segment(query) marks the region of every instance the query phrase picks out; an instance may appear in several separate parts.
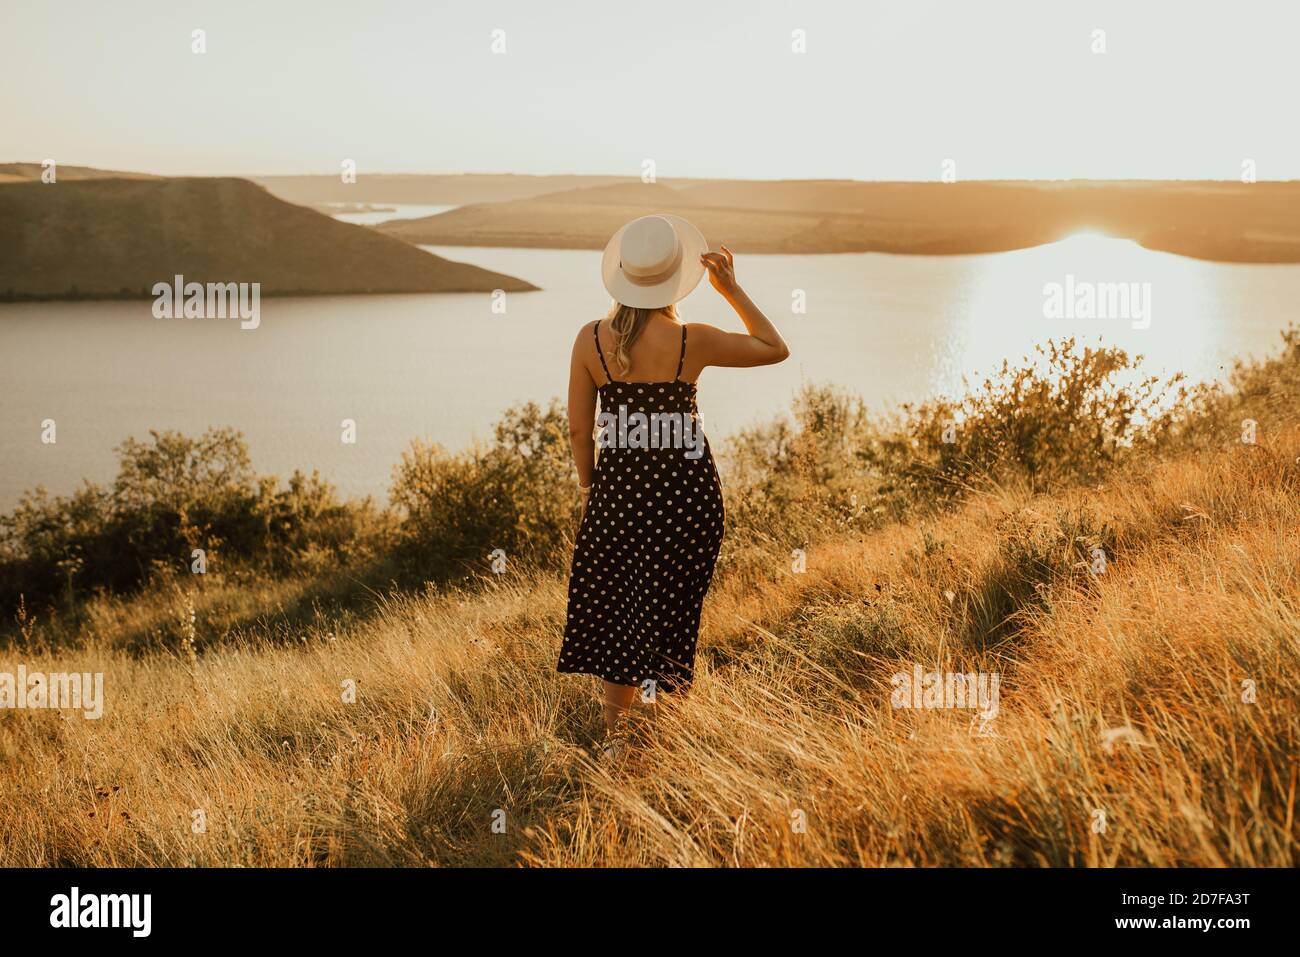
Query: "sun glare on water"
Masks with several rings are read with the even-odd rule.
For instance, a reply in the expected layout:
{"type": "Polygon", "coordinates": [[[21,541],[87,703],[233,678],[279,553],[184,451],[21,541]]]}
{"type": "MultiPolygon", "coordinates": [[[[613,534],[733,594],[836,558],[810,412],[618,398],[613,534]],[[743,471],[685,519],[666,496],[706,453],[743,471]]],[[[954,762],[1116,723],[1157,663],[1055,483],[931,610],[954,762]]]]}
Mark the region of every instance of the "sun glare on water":
{"type": "Polygon", "coordinates": [[[974,268],[957,316],[944,388],[959,391],[962,377],[976,380],[999,367],[1004,359],[1014,362],[1048,340],[1072,337],[1088,345],[1107,344],[1147,358],[1143,366],[1153,372],[1183,371],[1203,365],[1202,353],[1224,335],[1216,325],[1214,308],[1206,308],[1223,296],[1213,266],[1175,255],[1147,250],[1135,241],[1088,229],[1037,247],[980,258],[974,268]],[[1097,302],[1104,298],[1100,290],[1121,288],[1139,308],[1116,315],[1063,315],[1049,307],[1053,294],[1077,301],[1076,294],[1086,285],[1097,291],[1097,302]]]}

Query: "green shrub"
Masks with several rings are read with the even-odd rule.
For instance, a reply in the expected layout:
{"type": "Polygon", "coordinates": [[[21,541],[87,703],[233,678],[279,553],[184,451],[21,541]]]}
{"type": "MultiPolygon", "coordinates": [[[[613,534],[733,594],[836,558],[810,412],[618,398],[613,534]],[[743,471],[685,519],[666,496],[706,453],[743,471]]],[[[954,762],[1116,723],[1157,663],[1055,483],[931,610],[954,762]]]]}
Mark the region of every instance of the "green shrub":
{"type": "Polygon", "coordinates": [[[1145,432],[1164,422],[1162,402],[1180,376],[1165,382],[1136,375],[1136,364],[1122,349],[1078,347],[1073,339],[1038,347],[1036,358],[1014,366],[1008,363],[961,400],[938,399],[904,406],[893,417],[871,418],[861,402],[835,387],[805,386],[795,401],[793,418],[743,432],[728,446],[729,523],[743,536],[792,541],[837,528],[859,530],[898,519],[915,510],[941,507],[975,489],[1014,482],[1037,492],[1057,484],[1093,481],[1133,452],[1145,432]]]}
{"type": "Polygon", "coordinates": [[[1016,366],[1004,361],[1000,369],[960,400],[942,399],[904,408],[905,421],[901,433],[883,439],[868,450],[867,462],[882,474],[898,479],[909,498],[938,503],[984,485],[1019,483],[1036,493],[1061,484],[1093,481],[1131,454],[1143,431],[1164,416],[1163,406],[1170,388],[1181,380],[1181,373],[1162,383],[1158,378],[1136,374],[1141,357],[1132,360],[1124,350],[1111,347],[1078,347],[1073,338],[1036,347],[1036,354],[1016,366]]]}
{"type": "Polygon", "coordinates": [[[52,497],[41,487],[24,495],[13,512],[0,518],[0,603],[15,609],[22,595],[31,603],[61,597],[68,601],[91,589],[121,593],[136,588],[152,577],[188,573],[195,549],[203,549],[208,572],[219,575],[229,567],[295,571],[323,560],[348,562],[379,549],[384,520],[367,499],[341,504],[333,487],[313,473],[309,478],[296,471],[284,490],[274,478],[255,479],[242,435],[231,429],[210,429],[196,439],[174,432],[151,432],[150,443],[129,438],[118,447],[119,473],[110,490],[88,483],[70,496],[52,497]]]}
{"type": "Polygon", "coordinates": [[[510,409],[496,427],[492,444],[452,454],[437,445],[415,441],[395,468],[391,499],[403,516],[399,556],[409,571],[424,580],[441,581],[490,569],[490,555],[498,548],[504,552],[508,566],[559,567],[571,552],[577,514],[566,414],[554,399],[544,411],[534,402],[510,409]]]}

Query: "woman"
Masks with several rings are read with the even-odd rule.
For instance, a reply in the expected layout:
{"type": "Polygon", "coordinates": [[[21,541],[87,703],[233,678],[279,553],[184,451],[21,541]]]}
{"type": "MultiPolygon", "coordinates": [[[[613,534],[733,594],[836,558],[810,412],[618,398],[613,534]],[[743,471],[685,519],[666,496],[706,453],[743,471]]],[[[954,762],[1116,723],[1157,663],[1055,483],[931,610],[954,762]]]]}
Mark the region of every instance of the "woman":
{"type": "Polygon", "coordinates": [[[778,331],[737,284],[731,251],[710,252],[699,230],[679,217],[654,214],[622,226],[606,246],[602,266],[604,284],[616,302],[607,318],[583,326],[572,351],[568,404],[570,435],[583,507],[571,572],[567,621],[557,671],[597,675],[603,682],[607,757],[618,757],[626,747],[619,724],[639,689],[646,700],[690,685],[703,598],[710,584],[723,533],[723,498],[714,461],[699,426],[695,383],[705,366],[752,367],[781,362],[790,352],[778,331]],[[679,322],[674,305],[692,291],[707,269],[712,285],[740,316],[748,334],[730,333],[706,324],[679,322]],[[593,424],[600,424],[598,463],[593,424]]]}

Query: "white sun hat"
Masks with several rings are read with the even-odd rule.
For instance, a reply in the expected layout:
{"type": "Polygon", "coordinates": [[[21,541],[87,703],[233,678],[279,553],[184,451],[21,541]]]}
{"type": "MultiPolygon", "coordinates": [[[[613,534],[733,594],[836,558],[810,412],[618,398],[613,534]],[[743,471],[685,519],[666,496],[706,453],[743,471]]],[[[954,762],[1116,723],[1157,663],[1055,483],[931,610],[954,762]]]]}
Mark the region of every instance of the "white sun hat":
{"type": "Polygon", "coordinates": [[[684,299],[697,285],[706,270],[699,257],[708,250],[708,244],[700,231],[685,219],[669,214],[655,214],[638,218],[622,226],[607,243],[602,260],[602,276],[605,287],[617,302],[633,307],[661,308],[684,299]]]}

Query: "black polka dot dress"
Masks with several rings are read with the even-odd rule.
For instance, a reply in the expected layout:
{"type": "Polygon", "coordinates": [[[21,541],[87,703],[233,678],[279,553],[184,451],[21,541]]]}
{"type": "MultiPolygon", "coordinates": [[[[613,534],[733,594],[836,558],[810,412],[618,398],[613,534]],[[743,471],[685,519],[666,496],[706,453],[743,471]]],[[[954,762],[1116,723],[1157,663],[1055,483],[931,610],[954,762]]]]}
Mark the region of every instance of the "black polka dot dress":
{"type": "Polygon", "coordinates": [[[686,346],[686,330],[683,325],[681,355],[675,380],[662,382],[622,382],[611,379],[597,338],[596,346],[607,380],[599,389],[601,415],[619,417],[660,413],[660,436],[665,413],[676,413],[693,423],[695,439],[659,445],[693,445],[702,455],[684,447],[629,447],[622,427],[609,430],[614,440],[598,441],[598,459],[588,504],[577,535],[569,587],[567,621],[557,668],[559,672],[592,674],[618,684],[643,687],[651,680],[655,691],[672,692],[691,684],[703,600],[709,587],[722,540],[725,516],[720,482],[713,458],[699,425],[695,383],[680,381],[686,346]]]}

